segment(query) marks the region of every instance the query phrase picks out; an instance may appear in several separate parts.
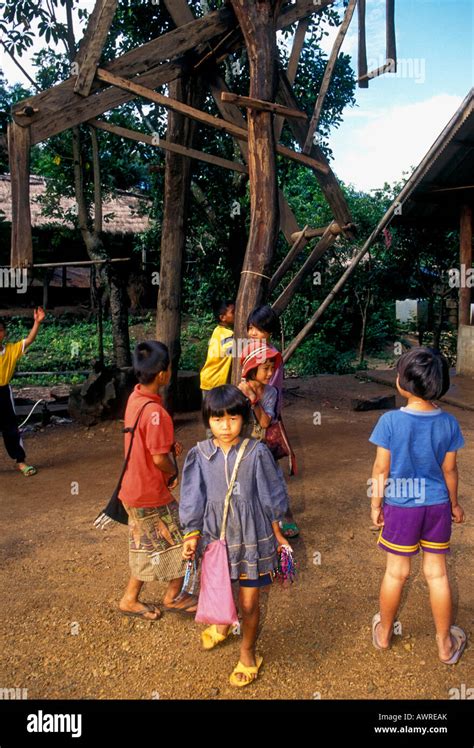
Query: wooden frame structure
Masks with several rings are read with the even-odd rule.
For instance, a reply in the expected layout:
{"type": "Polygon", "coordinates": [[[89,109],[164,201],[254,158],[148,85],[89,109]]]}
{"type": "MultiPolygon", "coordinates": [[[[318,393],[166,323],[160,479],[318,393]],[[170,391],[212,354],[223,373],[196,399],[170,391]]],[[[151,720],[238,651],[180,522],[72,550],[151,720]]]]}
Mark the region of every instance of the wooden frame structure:
{"type": "MultiPolygon", "coordinates": [[[[306,275],[339,236],[354,238],[352,219],[342,191],[328,161],[315,140],[320,117],[342,43],[358,4],[359,28],[359,85],[365,86],[371,76],[364,71],[365,39],[365,0],[350,0],[331,53],[311,119],[302,111],[292,87],[310,18],[333,4],[336,0],[297,0],[294,5],[285,0],[231,0],[223,7],[196,19],[186,0],[163,0],[176,28],[102,66],[101,56],[119,0],[96,0],[69,79],[14,106],[8,135],[13,207],[11,265],[27,267],[33,264],[29,208],[29,153],[31,146],[81,123],[123,137],[148,143],[166,151],[166,183],[180,173],[181,198],[165,187],[165,210],[174,202],[174,211],[183,203],[180,231],[184,233],[186,186],[189,182],[189,158],[249,175],[251,202],[250,234],[241,275],[236,333],[241,336],[246,313],[264,295],[274,290],[314,236],[320,238],[300,269],[275,301],[275,309],[281,314],[306,275]],[[276,154],[312,170],[333,213],[334,221],[327,227],[300,230],[283,193],[278,188],[276,174],[276,154]],[[167,108],[169,137],[162,140],[97,119],[109,110],[135,98],[142,98],[167,108]],[[193,148],[194,127],[203,125],[217,128],[236,139],[243,161],[232,161],[193,148]],[[250,95],[242,97],[228,90],[218,71],[217,63],[245,45],[250,63],[250,95]],[[276,67],[276,31],[297,24],[287,72],[276,67]],[[214,117],[186,101],[185,85],[209,89],[222,116],[214,117]],[[289,254],[272,277],[268,274],[279,227],[290,244],[289,254]],[[285,120],[302,151],[292,150],[278,143],[285,120]],[[163,96],[155,90],[166,83],[176,95],[163,96]],[[194,123],[185,136],[178,135],[187,119],[194,123]],[[240,111],[245,107],[247,118],[240,111]]],[[[178,279],[164,272],[158,294],[168,298],[162,305],[163,315],[179,311],[178,279]]],[[[394,0],[387,0],[387,54],[395,54],[394,0]]],[[[183,252],[184,240],[162,247],[162,266],[171,267],[174,253],[183,252]]],[[[171,334],[166,326],[162,330],[165,341],[171,334]]]]}

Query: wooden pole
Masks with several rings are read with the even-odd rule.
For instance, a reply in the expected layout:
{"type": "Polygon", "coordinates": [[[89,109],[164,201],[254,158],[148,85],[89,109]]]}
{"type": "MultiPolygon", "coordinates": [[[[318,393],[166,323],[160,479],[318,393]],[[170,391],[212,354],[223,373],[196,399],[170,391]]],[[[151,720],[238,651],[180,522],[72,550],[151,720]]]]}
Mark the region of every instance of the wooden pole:
{"type": "MultiPolygon", "coordinates": [[[[213,67],[206,71],[205,81],[209,87],[214,100],[223,119],[243,128],[248,127],[241,111],[234,105],[222,101],[221,92],[229,90],[225,82],[218,73],[217,68],[213,67]]],[[[291,244],[290,235],[299,228],[295,217],[282,191],[279,189],[280,223],[280,227],[287,241],[291,244]]],[[[186,0],[164,0],[165,4],[170,15],[177,26],[192,22],[194,18],[193,14],[186,0]]],[[[238,146],[246,163],[248,163],[248,149],[246,140],[236,140],[238,146]]],[[[280,15],[280,23],[283,18],[287,19],[287,12],[291,13],[296,9],[291,6],[280,15]]],[[[308,15],[309,8],[298,5],[298,12],[308,15]]]]}
{"type": "Polygon", "coordinates": [[[340,50],[353,16],[357,0],[350,0],[348,5],[341,25],[337,35],[328,61],[314,109],[313,115],[310,122],[303,151],[310,154],[314,135],[317,131],[321,114],[325,99],[334,71],[337,60],[340,50]]]}
{"type": "MultiPolygon", "coordinates": [[[[297,68],[304,43],[305,35],[309,25],[309,18],[299,21],[294,37],[287,70],[287,77],[292,86],[293,85],[296,77],[297,68]]],[[[276,117],[274,124],[275,142],[278,143],[280,139],[285,120],[285,117],[276,117]]]]}
{"type": "Polygon", "coordinates": [[[390,71],[392,73],[396,73],[397,69],[396,35],[395,30],[395,0],[386,0],[386,54],[387,62],[391,62],[392,64],[390,71]]]}
{"type": "MultiPolygon", "coordinates": [[[[125,77],[139,76],[139,82],[152,89],[162,85],[190,72],[190,65],[182,56],[199,46],[220,37],[235,27],[235,16],[227,5],[198,19],[191,16],[181,27],[181,22],[176,22],[179,27],[121,56],[106,66],[109,71],[125,77]]],[[[136,97],[131,93],[115,89],[106,90],[95,78],[91,90],[94,96],[83,97],[74,95],[75,75],[67,80],[35,96],[15,104],[12,110],[13,118],[21,126],[32,125],[31,145],[33,145],[54,135],[110,110],[136,97]],[[34,111],[31,117],[19,116],[26,104],[34,111]]],[[[321,0],[316,6],[312,0],[299,0],[298,5],[284,8],[278,20],[278,28],[286,28],[301,19],[320,12],[336,0],[321,0]]],[[[168,0],[170,5],[178,5],[181,0],[168,0]]],[[[169,7],[170,15],[175,18],[174,8],[169,7]]]]}
{"type": "Polygon", "coordinates": [[[118,0],[96,0],[96,4],[88,22],[88,25],[76,58],[77,70],[77,78],[74,87],[74,93],[84,96],[88,96],[92,86],[96,68],[99,63],[103,48],[106,42],[107,36],[116,11],[118,0]]]}
{"type": "Polygon", "coordinates": [[[320,240],[315,246],[301,268],[297,272],[288,285],[273,304],[272,308],[280,316],[287,307],[298,289],[304,280],[313,269],[317,262],[326,251],[335,241],[340,232],[339,226],[334,223],[329,226],[320,240]]]}
{"type": "Polygon", "coordinates": [[[313,330],[317,322],[355,270],[362,259],[369,250],[379,235],[392,219],[396,211],[403,202],[404,194],[403,189],[399,195],[386,212],[372,232],[361,249],[355,254],[350,264],[346,270],[325,299],[315,312],[307,323],[287,347],[283,353],[283,359],[285,364],[294,353],[298,347],[313,330]]]}
{"type": "Polygon", "coordinates": [[[369,84],[367,76],[368,69],[367,64],[366,37],[366,0],[358,0],[357,7],[358,5],[358,84],[359,88],[368,88],[369,84]]]}
{"type": "MultiPolygon", "coordinates": [[[[279,218],[279,207],[273,120],[271,112],[248,109],[248,155],[251,213],[249,235],[236,304],[235,335],[237,340],[246,336],[246,320],[250,312],[262,298],[262,281],[269,278],[269,268],[278,236],[279,218]]],[[[243,33],[248,55],[250,71],[250,97],[267,101],[274,101],[276,90],[276,26],[281,0],[230,0],[243,33]]],[[[240,367],[236,360],[233,369],[233,380],[236,384],[240,378],[240,367]]]]}
{"type": "MultiPolygon", "coordinates": [[[[336,176],[330,168],[327,160],[319,145],[312,143],[311,156],[324,163],[328,166],[328,172],[324,174],[315,171],[316,176],[335,219],[341,227],[352,223],[352,218],[343,193],[336,176]]],[[[279,75],[278,100],[287,107],[299,108],[297,99],[285,73],[282,70],[279,75]]],[[[307,124],[300,121],[292,119],[288,122],[296,141],[303,147],[306,141],[308,129],[307,124]]],[[[347,232],[346,236],[350,236],[350,232],[347,232]]]]}
{"type": "Polygon", "coordinates": [[[252,98],[228,92],[222,92],[221,97],[222,101],[233,103],[241,107],[251,108],[263,111],[267,111],[276,114],[284,116],[286,118],[294,118],[306,121],[308,119],[308,115],[304,111],[289,108],[275,103],[252,98]]]}
{"type": "Polygon", "coordinates": [[[15,121],[8,125],[8,142],[11,179],[12,219],[11,242],[11,267],[26,267],[31,266],[33,259],[33,251],[31,225],[30,198],[30,127],[20,127],[15,121]]]}
{"type": "MultiPolygon", "coordinates": [[[[466,273],[472,266],[472,222],[473,214],[471,205],[465,204],[461,205],[460,220],[460,260],[461,278],[467,277],[466,273]],[[463,265],[465,270],[463,273],[463,265]]],[[[459,290],[459,325],[470,325],[471,292],[471,288],[466,284],[461,284],[459,290]]]]}
{"type": "Polygon", "coordinates": [[[270,294],[275,287],[276,287],[287,271],[291,266],[298,255],[306,245],[307,241],[306,236],[306,231],[309,225],[306,225],[301,232],[297,232],[293,245],[288,253],[272,277],[268,287],[268,291],[270,294]]]}
{"type": "MultiPolygon", "coordinates": [[[[168,346],[172,368],[172,378],[170,384],[164,389],[164,398],[167,409],[173,414],[176,405],[178,367],[181,350],[180,340],[181,334],[181,304],[182,268],[186,238],[186,230],[191,182],[192,160],[181,155],[168,150],[165,160],[164,204],[161,237],[160,279],[157,302],[156,338],[168,346]]],[[[171,143],[177,142],[186,147],[192,145],[196,127],[195,122],[177,112],[169,111],[168,118],[167,140],[171,143]]],[[[182,77],[171,84],[169,93],[179,101],[195,105],[203,103],[203,90],[201,85],[196,83],[195,79],[182,77]]]]}
{"type": "MultiPolygon", "coordinates": [[[[141,85],[109,73],[103,69],[98,69],[97,76],[102,81],[135,94],[173,111],[184,115],[201,123],[228,133],[239,139],[246,140],[248,136],[247,130],[201,110],[178,101],[172,97],[164,96],[141,85]]],[[[330,169],[327,164],[322,161],[282,146],[277,146],[276,150],[280,154],[290,159],[303,164],[322,174],[328,174],[330,169]]],[[[271,118],[270,112],[257,112],[257,113],[271,118]]]]}
{"type": "Polygon", "coordinates": [[[156,138],[155,136],[115,125],[105,121],[94,119],[89,121],[95,128],[132,140],[149,144],[161,149],[227,169],[248,174],[248,169],[246,165],[238,162],[226,159],[175,143],[171,143],[162,138],[156,138]]]}

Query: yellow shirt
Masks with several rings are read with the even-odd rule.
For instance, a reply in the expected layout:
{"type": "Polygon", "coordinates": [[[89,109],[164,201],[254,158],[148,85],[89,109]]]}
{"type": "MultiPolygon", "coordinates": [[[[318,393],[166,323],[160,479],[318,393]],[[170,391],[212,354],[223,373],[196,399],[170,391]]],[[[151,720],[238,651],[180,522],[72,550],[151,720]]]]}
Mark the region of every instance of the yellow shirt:
{"type": "Polygon", "coordinates": [[[0,349],[0,386],[8,385],[14,374],[17,362],[22,357],[25,352],[25,340],[14,343],[5,343],[3,349],[0,349]]]}
{"type": "Polygon", "coordinates": [[[206,361],[200,373],[200,385],[202,390],[209,390],[215,387],[228,383],[232,363],[233,337],[233,332],[230,328],[218,325],[214,330],[209,341],[208,352],[206,361]]]}

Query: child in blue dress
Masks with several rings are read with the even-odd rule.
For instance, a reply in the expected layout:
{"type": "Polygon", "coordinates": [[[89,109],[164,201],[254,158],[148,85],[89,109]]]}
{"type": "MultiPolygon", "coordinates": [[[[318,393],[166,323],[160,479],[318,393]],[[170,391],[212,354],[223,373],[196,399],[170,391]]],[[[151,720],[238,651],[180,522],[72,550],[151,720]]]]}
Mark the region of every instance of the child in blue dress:
{"type": "MultiPolygon", "coordinates": [[[[259,618],[259,589],[272,583],[278,560],[278,551],[286,542],[278,525],[287,508],[288,498],[284,479],[267,447],[258,440],[250,439],[239,467],[226,523],[226,540],[228,548],[231,580],[239,582],[239,605],[242,617],[242,640],[239,662],[230,677],[231,686],[241,687],[249,684],[257,677],[263,658],[255,653],[259,618]]],[[[223,385],[210,390],[203,405],[204,425],[212,430],[213,438],[198,443],[187,455],[182,474],[180,501],[180,520],[184,535],[184,556],[189,559],[194,558],[197,552],[203,553],[208,544],[220,537],[225,497],[239,448],[243,439],[241,434],[250,416],[249,402],[243,393],[234,385],[223,385]]],[[[202,633],[202,642],[205,649],[211,649],[228,637],[232,627],[212,625],[202,633]]]]}

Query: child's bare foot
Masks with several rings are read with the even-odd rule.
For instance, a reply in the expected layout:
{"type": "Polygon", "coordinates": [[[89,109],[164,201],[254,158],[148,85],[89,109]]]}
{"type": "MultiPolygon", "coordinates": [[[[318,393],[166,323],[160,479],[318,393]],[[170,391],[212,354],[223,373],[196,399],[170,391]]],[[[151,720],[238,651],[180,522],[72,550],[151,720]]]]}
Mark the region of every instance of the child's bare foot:
{"type": "Polygon", "coordinates": [[[122,613],[132,615],[140,616],[147,620],[158,620],[161,616],[161,611],[154,604],[144,604],[137,600],[131,600],[124,597],[119,604],[119,609],[122,613]]]}
{"type": "Polygon", "coordinates": [[[197,609],[197,600],[196,596],[186,593],[184,593],[175,598],[165,595],[163,602],[165,610],[171,611],[182,612],[188,614],[194,614],[197,609]]]}
{"type": "Polygon", "coordinates": [[[454,625],[450,627],[450,634],[442,635],[436,634],[436,639],[438,647],[439,658],[444,664],[455,665],[460,658],[463,652],[467,642],[467,637],[464,631],[459,627],[454,625]]]}

